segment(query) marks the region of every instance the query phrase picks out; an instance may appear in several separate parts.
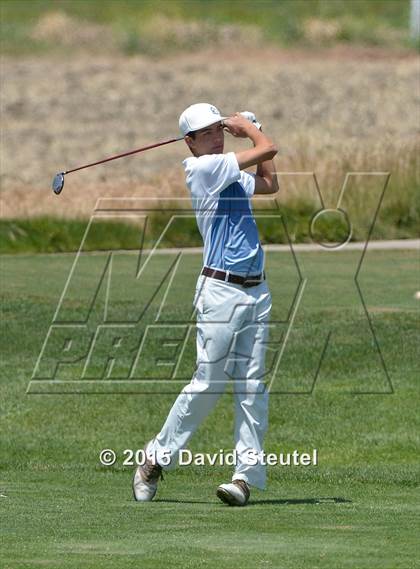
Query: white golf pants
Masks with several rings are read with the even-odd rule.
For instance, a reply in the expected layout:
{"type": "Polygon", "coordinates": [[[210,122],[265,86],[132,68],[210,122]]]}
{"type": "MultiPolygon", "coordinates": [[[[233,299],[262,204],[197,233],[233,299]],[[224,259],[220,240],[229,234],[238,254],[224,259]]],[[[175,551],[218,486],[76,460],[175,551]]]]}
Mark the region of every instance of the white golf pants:
{"type": "Polygon", "coordinates": [[[256,286],[247,288],[200,275],[197,282],[196,292],[193,303],[197,310],[197,366],[191,382],[183,388],[176,400],[161,430],[147,447],[147,454],[155,458],[167,471],[176,465],[180,449],[187,448],[188,443],[196,430],[215,405],[229,380],[233,380],[235,408],[234,442],[237,460],[232,480],[241,479],[258,488],[264,489],[266,484],[266,468],[259,455],[263,449],[263,441],[268,423],[268,394],[264,381],[266,343],[268,339],[268,325],[271,306],[271,296],[266,281],[256,286]],[[170,456],[170,464],[166,466],[164,458],[170,456]]]}

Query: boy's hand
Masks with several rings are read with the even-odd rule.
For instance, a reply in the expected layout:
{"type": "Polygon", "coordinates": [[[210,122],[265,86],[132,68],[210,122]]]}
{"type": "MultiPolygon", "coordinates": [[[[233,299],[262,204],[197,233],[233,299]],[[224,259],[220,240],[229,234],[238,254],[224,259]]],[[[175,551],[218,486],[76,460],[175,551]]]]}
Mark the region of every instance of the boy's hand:
{"type": "Polygon", "coordinates": [[[224,127],[229,133],[236,137],[245,138],[249,138],[250,134],[256,130],[258,131],[257,127],[254,125],[246,118],[240,113],[236,112],[234,115],[228,118],[223,121],[224,127]]]}

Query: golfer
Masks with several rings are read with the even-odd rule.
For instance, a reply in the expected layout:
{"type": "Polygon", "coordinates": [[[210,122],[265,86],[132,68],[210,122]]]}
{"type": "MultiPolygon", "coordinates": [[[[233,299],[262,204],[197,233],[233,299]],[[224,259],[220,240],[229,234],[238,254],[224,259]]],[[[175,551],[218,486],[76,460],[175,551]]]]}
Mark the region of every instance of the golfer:
{"type": "Polygon", "coordinates": [[[271,307],[271,297],[265,278],[264,257],[250,203],[253,194],[271,194],[277,192],[278,186],[273,159],[277,152],[276,146],[263,132],[253,113],[246,112],[223,118],[215,106],[205,103],[189,106],[181,115],[179,121],[180,130],[193,156],[183,160],[187,184],[204,246],[203,268],[198,279],[194,301],[197,317],[197,355],[196,370],[190,383],[184,387],[173,405],[161,430],[145,447],[147,461],[136,469],[133,482],[134,498],[139,501],[149,501],[154,498],[163,469],[168,471],[178,463],[180,449],[185,449],[196,430],[213,408],[229,381],[233,381],[235,408],[234,447],[236,462],[231,482],[222,484],[217,489],[217,497],[231,506],[245,506],[249,499],[251,486],[264,490],[266,485],[266,467],[262,458],[263,442],[268,423],[268,394],[264,383],[265,349],[268,336],[268,324],[271,307]],[[253,144],[252,148],[238,152],[224,153],[224,130],[236,137],[249,138],[253,144]],[[244,170],[257,164],[256,175],[244,170]]]}

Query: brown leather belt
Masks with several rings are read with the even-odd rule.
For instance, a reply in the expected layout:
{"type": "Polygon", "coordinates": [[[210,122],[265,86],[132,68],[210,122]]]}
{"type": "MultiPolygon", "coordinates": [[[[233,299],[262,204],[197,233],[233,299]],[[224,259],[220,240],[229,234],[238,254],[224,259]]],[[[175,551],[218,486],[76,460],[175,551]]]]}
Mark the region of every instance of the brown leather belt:
{"type": "Polygon", "coordinates": [[[206,266],[202,269],[201,274],[215,279],[235,284],[239,284],[246,288],[258,285],[265,280],[265,271],[259,275],[255,275],[244,277],[227,272],[214,269],[206,266]]]}

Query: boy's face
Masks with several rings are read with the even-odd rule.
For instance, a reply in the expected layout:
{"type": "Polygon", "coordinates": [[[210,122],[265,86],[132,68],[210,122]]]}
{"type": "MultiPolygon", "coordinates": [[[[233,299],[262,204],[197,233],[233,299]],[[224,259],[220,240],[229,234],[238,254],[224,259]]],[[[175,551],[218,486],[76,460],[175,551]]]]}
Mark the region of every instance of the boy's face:
{"type": "Polygon", "coordinates": [[[207,154],[218,154],[223,153],[224,145],[224,131],[222,122],[218,122],[202,129],[195,131],[195,138],[186,135],[185,139],[194,156],[199,156],[207,154]]]}

